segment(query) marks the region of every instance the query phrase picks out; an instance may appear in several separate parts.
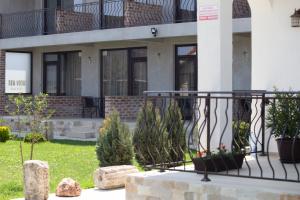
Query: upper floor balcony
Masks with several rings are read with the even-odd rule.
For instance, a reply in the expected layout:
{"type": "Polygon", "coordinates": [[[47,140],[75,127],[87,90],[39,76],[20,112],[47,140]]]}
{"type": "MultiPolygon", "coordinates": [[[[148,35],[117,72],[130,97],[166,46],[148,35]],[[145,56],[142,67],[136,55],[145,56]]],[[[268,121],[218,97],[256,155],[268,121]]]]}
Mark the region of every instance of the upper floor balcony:
{"type": "Polygon", "coordinates": [[[0,38],[4,39],[9,38],[66,33],[105,29],[153,25],[178,23],[185,22],[191,22],[196,21],[196,0],[100,0],[96,2],[84,3],[76,4],[83,1],[70,0],[66,0],[67,3],[61,3],[62,1],[45,0],[43,7],[45,8],[35,10],[0,14],[0,38]]]}

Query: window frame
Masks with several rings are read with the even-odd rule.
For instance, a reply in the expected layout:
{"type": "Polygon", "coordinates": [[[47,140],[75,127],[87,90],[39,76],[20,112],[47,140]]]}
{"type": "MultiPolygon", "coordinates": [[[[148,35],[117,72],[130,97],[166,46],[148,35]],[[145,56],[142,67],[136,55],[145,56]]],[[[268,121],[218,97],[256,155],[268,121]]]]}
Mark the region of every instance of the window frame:
{"type": "MultiPolygon", "coordinates": [[[[30,54],[31,63],[29,64],[31,65],[30,68],[30,77],[31,75],[30,80],[31,78],[30,82],[31,86],[30,84],[30,92],[28,93],[22,93],[22,95],[32,95],[33,93],[33,52],[29,51],[5,51],[5,53],[25,53],[30,54]]],[[[4,89],[5,95],[16,95],[20,93],[7,93],[5,92],[6,90],[4,85],[4,89]]],[[[4,80],[5,82],[6,80],[6,76],[4,80]]],[[[6,73],[4,70],[4,74],[6,73]]],[[[6,63],[5,64],[6,66],[6,63]]],[[[5,69],[6,71],[6,68],[5,69]]]]}
{"type": "MultiPolygon", "coordinates": [[[[47,52],[43,53],[43,82],[43,93],[47,94],[51,96],[66,96],[66,92],[62,93],[61,92],[61,55],[65,56],[68,53],[80,53],[83,51],[79,50],[74,50],[76,51],[72,51],[54,52],[47,52]],[[56,64],[57,66],[56,78],[57,80],[56,87],[57,85],[56,93],[47,93],[47,72],[46,68],[48,64],[56,64]],[[56,61],[46,61],[46,55],[58,55],[58,60],[56,61]]],[[[82,66],[82,60],[81,62],[81,68],[82,66]]]]}
{"type": "Polygon", "coordinates": [[[101,98],[105,98],[104,93],[104,83],[103,85],[104,78],[104,74],[103,69],[104,65],[103,52],[107,51],[111,51],[126,50],[127,52],[127,57],[128,73],[127,78],[128,76],[128,92],[127,96],[136,96],[134,95],[133,94],[133,85],[134,87],[133,80],[134,73],[133,69],[133,65],[134,61],[146,62],[146,72],[147,90],[148,88],[148,55],[147,53],[146,57],[133,57],[131,56],[132,50],[141,49],[146,49],[148,54],[148,48],[145,46],[141,46],[143,47],[137,47],[119,48],[101,49],[100,52],[100,91],[101,89],[100,94],[101,98]]]}
{"type": "Polygon", "coordinates": [[[195,69],[194,77],[196,86],[196,89],[198,89],[198,50],[197,48],[196,55],[179,55],[178,52],[179,54],[178,48],[183,47],[196,46],[196,48],[198,47],[197,43],[192,43],[190,44],[181,44],[175,45],[175,79],[175,90],[178,90],[179,86],[179,78],[178,73],[180,65],[179,64],[179,60],[182,58],[187,59],[185,58],[190,58],[195,59],[196,64],[195,69]]]}

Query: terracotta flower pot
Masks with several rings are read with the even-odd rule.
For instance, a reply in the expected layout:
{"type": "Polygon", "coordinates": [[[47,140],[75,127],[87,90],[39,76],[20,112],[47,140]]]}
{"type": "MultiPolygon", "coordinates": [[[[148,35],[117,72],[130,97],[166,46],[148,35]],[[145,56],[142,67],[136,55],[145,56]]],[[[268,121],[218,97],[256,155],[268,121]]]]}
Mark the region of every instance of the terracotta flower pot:
{"type": "Polygon", "coordinates": [[[196,171],[205,171],[205,166],[207,169],[207,171],[212,172],[218,172],[236,169],[240,169],[242,167],[245,156],[244,154],[233,154],[231,155],[218,156],[208,157],[198,158],[194,158],[193,161],[195,168],[196,171]]]}
{"type": "Polygon", "coordinates": [[[293,147],[294,139],[286,138],[278,138],[277,140],[276,138],[278,150],[280,158],[280,161],[283,163],[300,163],[300,139],[296,139],[295,141],[294,150],[293,147]],[[294,154],[294,160],[293,157],[293,152],[294,154]]]}

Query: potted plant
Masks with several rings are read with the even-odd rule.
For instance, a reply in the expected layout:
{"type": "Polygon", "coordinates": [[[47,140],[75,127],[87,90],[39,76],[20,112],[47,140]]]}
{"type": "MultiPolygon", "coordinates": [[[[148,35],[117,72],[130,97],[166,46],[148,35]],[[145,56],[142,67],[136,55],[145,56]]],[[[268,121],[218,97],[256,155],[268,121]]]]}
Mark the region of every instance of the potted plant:
{"type": "Polygon", "coordinates": [[[299,136],[300,130],[300,96],[293,93],[277,93],[274,100],[270,104],[267,115],[267,119],[266,124],[267,128],[271,130],[271,134],[276,138],[278,149],[280,159],[282,163],[300,163],[300,140],[299,136]]]}
{"type": "Polygon", "coordinates": [[[212,152],[208,154],[206,151],[201,152],[197,152],[197,153],[196,157],[192,159],[194,164],[195,168],[196,171],[200,171],[217,172],[239,169],[242,167],[244,158],[245,158],[245,153],[241,151],[237,152],[238,151],[228,152],[227,150],[225,146],[226,145],[220,144],[222,145],[218,148],[218,152],[212,152]]]}

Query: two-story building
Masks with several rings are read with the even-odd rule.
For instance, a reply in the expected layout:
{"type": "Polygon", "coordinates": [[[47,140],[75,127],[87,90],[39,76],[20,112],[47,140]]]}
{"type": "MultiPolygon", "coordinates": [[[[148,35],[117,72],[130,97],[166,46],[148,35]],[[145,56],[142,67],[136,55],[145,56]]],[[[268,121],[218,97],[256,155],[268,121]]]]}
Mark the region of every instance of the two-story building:
{"type": "MultiPolygon", "coordinates": [[[[1,111],[3,115],[7,94],[16,93],[37,94],[41,92],[48,93],[50,106],[56,110],[56,117],[82,117],[83,97],[93,97],[98,98],[101,117],[115,108],[119,110],[123,119],[134,119],[142,101],[143,90],[198,90],[198,73],[197,50],[197,0],[50,0],[2,0],[0,8],[0,47],[1,51],[0,70],[0,83],[1,111]]],[[[233,90],[246,90],[251,88],[251,13],[247,0],[233,0],[233,90]]]]}

